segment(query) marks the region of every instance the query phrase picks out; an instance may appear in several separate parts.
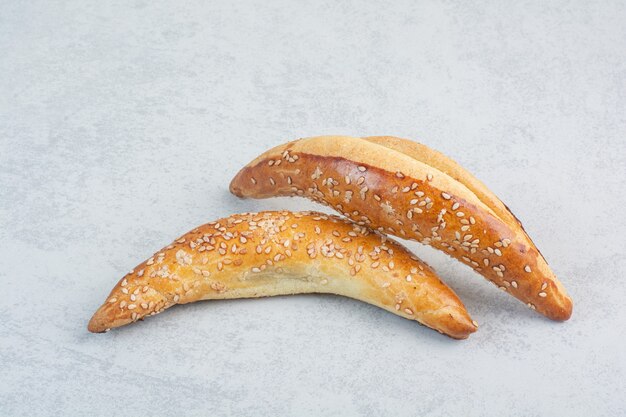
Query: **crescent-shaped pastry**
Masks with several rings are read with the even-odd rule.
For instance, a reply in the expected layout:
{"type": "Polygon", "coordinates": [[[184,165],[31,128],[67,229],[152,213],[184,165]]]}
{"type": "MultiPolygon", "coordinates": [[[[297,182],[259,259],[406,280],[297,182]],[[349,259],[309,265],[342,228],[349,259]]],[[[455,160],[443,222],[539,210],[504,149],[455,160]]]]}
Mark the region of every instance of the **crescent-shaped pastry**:
{"type": "Polygon", "coordinates": [[[519,222],[503,203],[477,179],[449,158],[423,145],[393,137],[358,138],[341,136],[324,136],[297,140],[276,147],[264,153],[241,170],[231,182],[230,191],[240,197],[263,198],[278,196],[302,196],[332,207],[359,224],[387,233],[431,245],[468,265],[502,289],[551,319],[567,321],[573,308],[571,299],[519,222]]]}
{"type": "Polygon", "coordinates": [[[101,332],[131,323],[147,316],[156,314],[173,305],[195,302],[199,300],[243,298],[305,293],[331,293],[359,299],[425,325],[454,338],[464,339],[477,328],[454,292],[439,279],[431,269],[399,244],[381,234],[342,218],[313,212],[263,212],[234,215],[202,226],[184,235],[135,268],[117,284],[89,322],[88,329],[93,332],[101,332]]]}

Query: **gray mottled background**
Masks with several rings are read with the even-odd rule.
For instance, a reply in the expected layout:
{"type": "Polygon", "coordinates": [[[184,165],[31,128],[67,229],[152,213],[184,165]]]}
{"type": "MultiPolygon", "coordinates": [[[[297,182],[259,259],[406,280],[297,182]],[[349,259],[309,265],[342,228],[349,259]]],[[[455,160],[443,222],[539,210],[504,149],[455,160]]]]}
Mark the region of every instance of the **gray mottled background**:
{"type": "Polygon", "coordinates": [[[626,288],[624,284],[626,231],[626,5],[624,1],[359,2],[331,1],[39,1],[3,0],[0,9],[0,416],[275,415],[324,416],[510,415],[521,416],[626,416],[626,288]],[[303,296],[201,303],[174,308],[157,317],[101,336],[87,333],[86,322],[122,274],[180,234],[200,224],[240,210],[320,208],[304,200],[240,201],[228,194],[228,182],[237,169],[266,148],[293,138],[333,133],[356,135],[388,134],[417,139],[452,156],[486,182],[520,218],[575,300],[575,313],[568,323],[552,323],[509,298],[464,266],[431,249],[410,243],[457,291],[481,327],[469,340],[457,342],[369,305],[335,296],[303,296]]]}

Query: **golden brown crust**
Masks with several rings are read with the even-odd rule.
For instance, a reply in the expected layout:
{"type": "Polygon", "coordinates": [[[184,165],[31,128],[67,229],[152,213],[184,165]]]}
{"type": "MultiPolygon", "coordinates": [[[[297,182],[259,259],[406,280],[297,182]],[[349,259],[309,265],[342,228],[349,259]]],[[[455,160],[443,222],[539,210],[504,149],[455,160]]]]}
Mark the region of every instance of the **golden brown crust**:
{"type": "Polygon", "coordinates": [[[444,284],[427,265],[420,261],[399,244],[381,234],[342,218],[313,212],[263,212],[236,215],[204,225],[184,235],[135,268],[116,285],[105,302],[92,317],[88,327],[91,332],[100,332],[127,324],[162,311],[172,305],[210,299],[244,298],[301,293],[331,293],[355,298],[378,306],[403,317],[417,321],[454,338],[465,338],[477,329],[461,302],[451,289],[444,284]]]}
{"type": "Polygon", "coordinates": [[[387,137],[362,138],[327,136],[303,139],[278,146],[264,153],[241,170],[231,183],[231,192],[241,197],[264,198],[275,196],[303,196],[332,207],[359,224],[408,239],[413,239],[437,248],[467,264],[501,288],[548,317],[557,320],[567,320],[571,315],[572,303],[565,290],[519,223],[502,202],[479,181],[453,161],[423,145],[411,145],[406,140],[387,137]]]}

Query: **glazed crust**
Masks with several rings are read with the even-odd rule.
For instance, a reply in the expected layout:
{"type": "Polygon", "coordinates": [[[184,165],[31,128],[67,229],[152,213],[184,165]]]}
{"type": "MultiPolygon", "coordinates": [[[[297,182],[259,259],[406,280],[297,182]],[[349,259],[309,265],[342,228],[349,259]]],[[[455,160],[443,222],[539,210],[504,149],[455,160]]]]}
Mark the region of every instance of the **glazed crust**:
{"type": "Polygon", "coordinates": [[[101,332],[133,322],[158,313],[172,306],[201,300],[243,298],[305,293],[332,293],[357,299],[378,306],[395,314],[418,322],[454,338],[464,339],[477,328],[457,296],[431,269],[399,244],[379,233],[340,217],[311,212],[262,212],[235,215],[206,224],[184,235],[135,268],[117,284],[89,322],[88,329],[93,332],[101,332]]]}
{"type": "Polygon", "coordinates": [[[358,138],[341,136],[323,136],[297,140],[276,147],[261,155],[241,170],[231,182],[230,189],[233,194],[245,198],[266,198],[276,196],[302,196],[332,207],[358,224],[433,246],[468,265],[503,290],[514,296],[542,314],[554,320],[567,320],[571,315],[573,302],[517,219],[491,191],[454,161],[427,147],[404,139],[389,137],[358,138]]]}

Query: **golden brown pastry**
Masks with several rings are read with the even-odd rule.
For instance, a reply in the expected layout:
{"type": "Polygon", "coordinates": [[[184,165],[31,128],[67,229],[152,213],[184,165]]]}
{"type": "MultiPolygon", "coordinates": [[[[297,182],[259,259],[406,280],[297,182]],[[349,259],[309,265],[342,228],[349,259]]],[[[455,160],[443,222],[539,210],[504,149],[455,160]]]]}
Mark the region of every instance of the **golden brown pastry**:
{"type": "Polygon", "coordinates": [[[477,328],[454,292],[441,281],[430,268],[397,243],[381,234],[342,218],[313,212],[263,212],[235,215],[202,226],[184,235],[135,268],[116,285],[105,302],[96,312],[89,323],[88,329],[93,332],[101,332],[156,314],[173,305],[194,302],[200,300],[243,298],[305,293],[331,293],[359,299],[425,325],[454,338],[464,339],[477,328]]]}
{"type": "Polygon", "coordinates": [[[408,239],[413,239],[441,250],[470,266],[499,287],[551,319],[566,320],[571,316],[572,302],[565,290],[516,218],[501,201],[478,180],[449,158],[423,145],[393,137],[377,137],[359,138],[340,136],[324,136],[297,140],[273,148],[252,161],[237,174],[230,186],[231,192],[240,197],[264,198],[276,196],[302,196],[332,207],[359,224],[408,239]]]}

